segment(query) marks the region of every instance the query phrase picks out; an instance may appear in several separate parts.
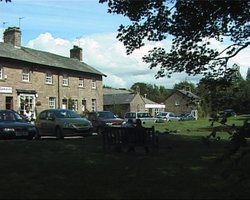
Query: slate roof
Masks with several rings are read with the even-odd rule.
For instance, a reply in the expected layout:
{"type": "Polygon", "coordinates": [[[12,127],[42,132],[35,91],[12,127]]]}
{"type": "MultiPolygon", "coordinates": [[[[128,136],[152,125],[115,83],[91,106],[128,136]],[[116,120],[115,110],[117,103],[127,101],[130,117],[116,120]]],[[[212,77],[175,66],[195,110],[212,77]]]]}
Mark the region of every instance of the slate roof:
{"type": "Polygon", "coordinates": [[[110,88],[105,88],[104,86],[103,90],[103,94],[124,94],[124,93],[128,94],[129,93],[133,93],[133,92],[129,90],[125,90],[124,88],[124,90],[120,89],[110,88]]]}
{"type": "Polygon", "coordinates": [[[180,93],[190,98],[199,99],[199,97],[191,92],[190,91],[182,90],[178,90],[180,93]]]}
{"type": "Polygon", "coordinates": [[[133,93],[120,93],[114,94],[114,93],[112,94],[107,94],[103,95],[103,105],[107,105],[120,104],[120,105],[125,104],[130,104],[133,99],[135,96],[135,94],[133,93]]]}
{"type": "MultiPolygon", "coordinates": [[[[135,97],[136,93],[132,91],[128,90],[124,90],[109,88],[103,88],[103,104],[106,105],[121,104],[119,105],[126,104],[130,104],[134,97],[135,97]]],[[[145,104],[158,104],[146,98],[141,95],[140,95],[145,104]]]]}
{"type": "Polygon", "coordinates": [[[36,64],[55,68],[62,69],[72,70],[80,72],[88,73],[93,74],[104,76],[106,76],[106,75],[87,64],[83,62],[81,62],[77,59],[65,57],[51,53],[24,47],[14,47],[12,44],[0,42],[0,58],[5,58],[20,61],[36,64]]]}

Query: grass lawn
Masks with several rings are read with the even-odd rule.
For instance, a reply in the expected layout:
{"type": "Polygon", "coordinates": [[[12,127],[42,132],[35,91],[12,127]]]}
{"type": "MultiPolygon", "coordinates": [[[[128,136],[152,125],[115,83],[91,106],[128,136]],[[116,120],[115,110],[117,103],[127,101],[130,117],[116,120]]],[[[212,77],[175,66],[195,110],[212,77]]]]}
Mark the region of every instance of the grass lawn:
{"type": "MultiPolygon", "coordinates": [[[[250,166],[250,154],[246,156],[237,163],[232,162],[232,160],[218,161],[219,157],[226,151],[229,144],[228,134],[220,132],[221,140],[212,139],[209,145],[202,143],[201,137],[210,134],[208,118],[196,121],[174,122],[163,124],[156,124],[155,128],[161,132],[159,137],[160,147],[158,152],[146,154],[143,149],[137,148],[135,153],[122,152],[122,153],[113,152],[103,153],[101,136],[96,136],[84,138],[59,140],[53,139],[42,139],[38,141],[12,140],[0,140],[0,146],[0,199],[7,199],[223,199],[249,199],[250,193],[250,178],[249,174],[250,166]],[[166,129],[171,130],[170,134],[163,133],[166,129]]],[[[246,115],[233,118],[229,118],[228,124],[242,125],[246,115]]]]}

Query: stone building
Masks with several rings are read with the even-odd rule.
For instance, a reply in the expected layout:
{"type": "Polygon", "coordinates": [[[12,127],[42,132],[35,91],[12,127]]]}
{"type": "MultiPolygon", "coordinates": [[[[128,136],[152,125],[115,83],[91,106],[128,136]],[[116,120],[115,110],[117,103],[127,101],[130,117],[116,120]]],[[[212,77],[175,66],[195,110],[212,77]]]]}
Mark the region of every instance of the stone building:
{"type": "Polygon", "coordinates": [[[103,110],[103,88],[102,79],[105,74],[95,69],[82,61],[82,49],[75,45],[70,51],[70,58],[42,51],[32,49],[21,46],[21,30],[17,27],[10,27],[4,31],[4,42],[0,42],[0,109],[14,109],[22,114],[28,106],[35,115],[44,109],[53,108],[68,108],[80,113],[87,111],[103,110]]]}
{"type": "Polygon", "coordinates": [[[125,112],[148,112],[153,116],[155,116],[158,112],[163,111],[164,111],[165,107],[165,105],[156,103],[144,97],[137,91],[122,90],[116,89],[104,88],[104,94],[103,98],[104,110],[108,110],[113,112],[121,117],[124,117],[125,112]]]}
{"type": "Polygon", "coordinates": [[[193,114],[196,119],[198,114],[197,112],[200,99],[199,97],[190,91],[184,90],[175,90],[165,101],[164,103],[166,107],[166,111],[171,112],[173,112],[178,115],[185,113],[189,113],[193,114]]]}

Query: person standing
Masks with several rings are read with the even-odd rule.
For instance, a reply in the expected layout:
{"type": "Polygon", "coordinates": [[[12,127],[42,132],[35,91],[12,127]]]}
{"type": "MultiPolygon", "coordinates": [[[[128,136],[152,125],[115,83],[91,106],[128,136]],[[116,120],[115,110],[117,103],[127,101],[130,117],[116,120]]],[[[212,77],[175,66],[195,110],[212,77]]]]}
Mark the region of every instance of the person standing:
{"type": "Polygon", "coordinates": [[[30,123],[32,120],[32,116],[33,116],[32,112],[31,112],[29,107],[27,107],[24,113],[24,114],[27,118],[30,123]]]}

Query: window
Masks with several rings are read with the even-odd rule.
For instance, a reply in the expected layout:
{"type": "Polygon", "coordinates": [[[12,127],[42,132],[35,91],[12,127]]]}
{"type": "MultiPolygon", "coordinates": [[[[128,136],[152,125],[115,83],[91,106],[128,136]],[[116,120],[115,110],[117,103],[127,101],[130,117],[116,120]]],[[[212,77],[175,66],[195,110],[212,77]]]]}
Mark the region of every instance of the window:
{"type": "Polygon", "coordinates": [[[92,99],[92,111],[96,111],[96,99],[92,99]]]}
{"type": "Polygon", "coordinates": [[[63,98],[62,101],[62,107],[63,109],[67,109],[68,105],[68,101],[67,98],[63,98]]]}
{"type": "Polygon", "coordinates": [[[63,78],[62,83],[63,86],[68,86],[68,75],[67,74],[63,74],[63,78]]]}
{"type": "Polygon", "coordinates": [[[56,107],[56,98],[54,97],[49,97],[48,105],[49,109],[55,109],[56,107]]]}
{"type": "Polygon", "coordinates": [[[82,102],[82,111],[85,112],[86,110],[87,103],[85,99],[83,99],[82,102]]]}
{"type": "Polygon", "coordinates": [[[78,100],[76,99],[71,100],[73,101],[73,105],[72,109],[73,111],[77,111],[78,109],[78,100]]]}
{"type": "Polygon", "coordinates": [[[24,114],[27,109],[28,107],[32,113],[34,112],[35,104],[35,95],[33,94],[20,94],[19,97],[19,112],[22,114],[24,114]]]}
{"type": "Polygon", "coordinates": [[[3,79],[3,67],[0,66],[0,79],[3,79]]]}
{"type": "Polygon", "coordinates": [[[53,82],[53,77],[51,72],[47,72],[46,74],[45,81],[46,84],[52,84],[53,82]]]}
{"type": "Polygon", "coordinates": [[[22,75],[22,81],[29,82],[30,80],[30,73],[28,69],[26,67],[24,70],[23,68],[22,75]]]}
{"type": "Polygon", "coordinates": [[[78,86],[80,87],[84,87],[84,79],[80,77],[79,79],[78,86]]]}
{"type": "Polygon", "coordinates": [[[96,89],[96,80],[94,78],[92,81],[92,89],[96,89]]]}

